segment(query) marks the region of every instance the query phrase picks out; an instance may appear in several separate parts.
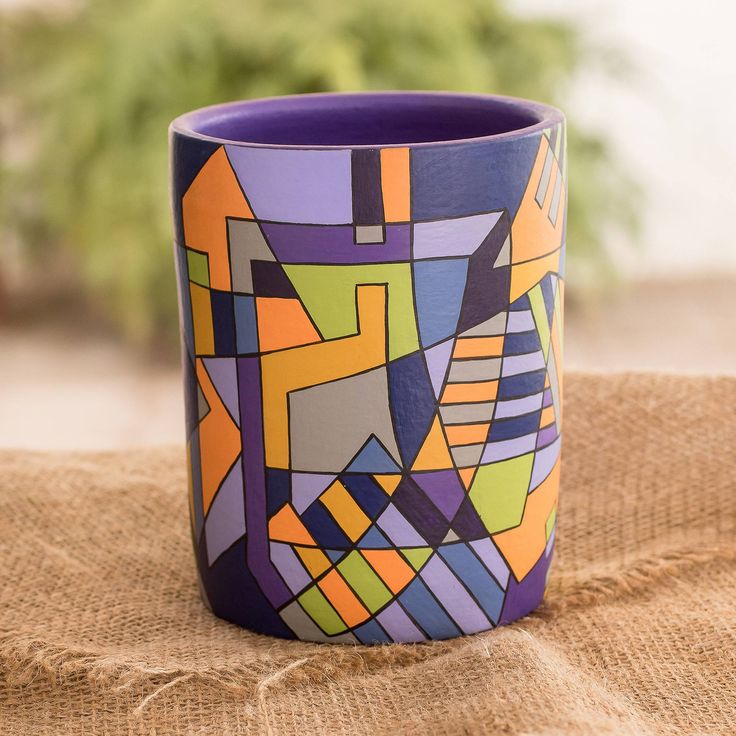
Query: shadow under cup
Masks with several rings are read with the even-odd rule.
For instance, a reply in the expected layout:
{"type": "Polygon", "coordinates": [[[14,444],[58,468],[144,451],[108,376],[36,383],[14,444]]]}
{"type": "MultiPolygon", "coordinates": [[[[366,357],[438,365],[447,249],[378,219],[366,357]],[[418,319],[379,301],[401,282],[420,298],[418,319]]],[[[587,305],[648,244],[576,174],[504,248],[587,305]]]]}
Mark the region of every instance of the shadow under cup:
{"type": "Polygon", "coordinates": [[[420,92],[309,95],[230,103],[185,114],[171,125],[171,175],[185,395],[191,526],[203,598],[216,615],[261,633],[306,640],[358,643],[411,642],[475,633],[523,617],[542,601],[554,540],[559,476],[563,280],[567,175],[564,118],[557,109],[529,101],[491,96],[420,92]]]}

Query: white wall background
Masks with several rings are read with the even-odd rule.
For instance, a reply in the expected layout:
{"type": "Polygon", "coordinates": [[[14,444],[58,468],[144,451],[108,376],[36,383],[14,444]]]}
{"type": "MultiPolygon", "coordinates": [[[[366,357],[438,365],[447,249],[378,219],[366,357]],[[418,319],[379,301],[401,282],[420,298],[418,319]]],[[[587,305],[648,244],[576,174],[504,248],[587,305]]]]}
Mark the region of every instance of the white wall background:
{"type": "Polygon", "coordinates": [[[511,0],[513,9],[520,13],[568,18],[578,22],[590,40],[622,49],[630,58],[637,73],[624,83],[602,77],[599,73],[584,73],[574,86],[568,106],[578,120],[604,131],[615,143],[622,158],[642,184],[648,198],[642,203],[643,233],[641,249],[621,253],[626,272],[643,277],[736,272],[736,6],[726,0],[700,0],[692,4],[679,0],[511,0]]]}

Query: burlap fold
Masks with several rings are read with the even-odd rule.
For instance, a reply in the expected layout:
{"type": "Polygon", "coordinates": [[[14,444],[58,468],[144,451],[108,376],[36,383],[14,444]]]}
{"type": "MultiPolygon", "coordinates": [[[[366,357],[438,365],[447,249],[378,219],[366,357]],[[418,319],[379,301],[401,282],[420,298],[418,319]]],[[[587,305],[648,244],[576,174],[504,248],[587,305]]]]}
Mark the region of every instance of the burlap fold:
{"type": "Polygon", "coordinates": [[[89,454],[0,453],[0,729],[3,734],[390,734],[734,734],[736,719],[736,380],[639,375],[567,376],[559,542],[547,601],[532,617],[487,634],[427,645],[354,647],[285,642],[250,633],[212,617],[199,599],[189,535],[183,450],[177,448],[89,454]]]}

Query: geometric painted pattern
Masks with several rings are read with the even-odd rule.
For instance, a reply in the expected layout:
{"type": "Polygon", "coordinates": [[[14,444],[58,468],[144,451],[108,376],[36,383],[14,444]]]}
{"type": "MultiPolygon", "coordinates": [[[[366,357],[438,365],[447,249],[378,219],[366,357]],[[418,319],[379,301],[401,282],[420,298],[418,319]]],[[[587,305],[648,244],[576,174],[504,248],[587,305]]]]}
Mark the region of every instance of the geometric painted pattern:
{"type": "Polygon", "coordinates": [[[442,186],[442,157],[428,148],[284,149],[175,139],[174,178],[175,247],[182,330],[192,527],[204,596],[216,614],[262,632],[311,640],[370,643],[438,639],[486,630],[530,612],[542,597],[555,534],[562,402],[561,372],[566,174],[564,124],[515,140],[514,156],[490,160],[505,143],[497,140],[460,171],[488,200],[468,202],[442,186]]]}

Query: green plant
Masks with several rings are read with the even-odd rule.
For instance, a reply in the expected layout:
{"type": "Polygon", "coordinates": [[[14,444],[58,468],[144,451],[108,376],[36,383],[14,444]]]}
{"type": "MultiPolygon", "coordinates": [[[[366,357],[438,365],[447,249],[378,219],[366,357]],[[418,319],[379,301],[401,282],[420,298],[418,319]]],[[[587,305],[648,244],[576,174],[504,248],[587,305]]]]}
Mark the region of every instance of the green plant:
{"type": "MultiPolygon", "coordinates": [[[[74,251],[86,289],[104,295],[104,302],[129,338],[138,342],[175,332],[175,305],[167,190],[166,128],[170,119],[191,108],[238,98],[313,91],[402,88],[490,91],[559,102],[573,74],[591,57],[576,29],[564,23],[516,17],[502,0],[403,0],[318,0],[309,3],[287,0],[180,2],[173,0],[95,0],[62,17],[16,12],[5,19],[3,96],[11,110],[11,131],[25,137],[29,151],[2,171],[6,218],[41,260],[54,248],[74,251]]],[[[571,182],[568,238],[572,263],[603,263],[603,231],[623,213],[633,213],[627,183],[614,166],[602,140],[572,127],[569,131],[571,182]]]]}

